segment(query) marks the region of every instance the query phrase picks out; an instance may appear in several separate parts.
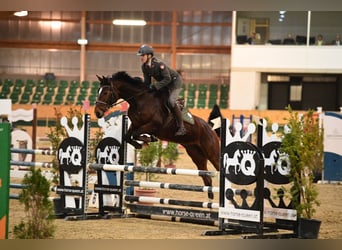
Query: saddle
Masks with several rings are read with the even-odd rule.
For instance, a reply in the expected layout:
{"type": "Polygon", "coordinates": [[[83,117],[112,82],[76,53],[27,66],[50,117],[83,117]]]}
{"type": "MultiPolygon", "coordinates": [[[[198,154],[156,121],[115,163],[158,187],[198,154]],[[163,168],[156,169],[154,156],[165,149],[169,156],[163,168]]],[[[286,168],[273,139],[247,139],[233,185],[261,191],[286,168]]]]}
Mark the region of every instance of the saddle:
{"type": "MultiPolygon", "coordinates": [[[[185,107],[185,102],[184,98],[178,98],[176,101],[176,106],[177,104],[180,109],[182,114],[183,121],[188,123],[194,125],[194,120],[191,113],[189,112],[187,107],[185,107]]],[[[168,98],[169,94],[167,89],[162,89],[162,97],[163,109],[165,109],[167,113],[172,115],[170,104],[168,101],[168,98]]]]}
{"type": "Polygon", "coordinates": [[[176,105],[178,105],[181,111],[182,115],[183,121],[188,123],[194,125],[194,120],[192,114],[189,112],[187,107],[184,106],[185,102],[184,98],[178,98],[176,102],[176,105]]]}

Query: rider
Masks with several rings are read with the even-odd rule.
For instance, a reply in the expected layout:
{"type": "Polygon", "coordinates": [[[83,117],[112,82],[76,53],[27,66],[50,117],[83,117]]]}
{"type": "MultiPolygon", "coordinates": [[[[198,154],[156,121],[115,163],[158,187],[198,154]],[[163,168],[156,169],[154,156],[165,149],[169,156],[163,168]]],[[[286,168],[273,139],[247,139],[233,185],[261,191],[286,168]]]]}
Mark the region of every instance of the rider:
{"type": "Polygon", "coordinates": [[[186,134],[186,129],[185,129],[181,111],[179,107],[176,103],[179,94],[181,90],[182,82],[181,76],[177,72],[166,65],[165,63],[154,57],[154,50],[151,46],[147,45],[142,45],[139,49],[137,55],[141,57],[142,66],[141,66],[144,77],[144,82],[149,85],[150,91],[157,91],[165,87],[169,90],[169,101],[171,108],[171,110],[176,120],[177,126],[177,130],[175,134],[177,136],[186,134]],[[152,84],[152,77],[156,82],[152,84]]]}

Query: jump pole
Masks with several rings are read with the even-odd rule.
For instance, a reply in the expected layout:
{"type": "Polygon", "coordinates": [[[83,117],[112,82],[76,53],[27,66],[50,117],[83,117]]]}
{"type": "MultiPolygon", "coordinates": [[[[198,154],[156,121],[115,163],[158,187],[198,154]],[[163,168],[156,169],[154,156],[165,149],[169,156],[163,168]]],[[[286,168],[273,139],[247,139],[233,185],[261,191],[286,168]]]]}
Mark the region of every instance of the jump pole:
{"type": "Polygon", "coordinates": [[[9,190],[10,168],[10,158],[11,160],[10,147],[11,142],[10,133],[10,123],[0,123],[0,150],[1,154],[0,169],[0,223],[0,239],[8,239],[9,211],[9,190]]]}
{"type": "Polygon", "coordinates": [[[200,170],[182,169],[163,168],[153,167],[148,167],[148,168],[140,166],[124,165],[120,165],[100,164],[89,164],[89,168],[96,170],[113,171],[117,171],[138,172],[143,172],[156,173],[173,175],[177,175],[208,176],[215,177],[217,174],[217,172],[213,172],[200,170]]]}

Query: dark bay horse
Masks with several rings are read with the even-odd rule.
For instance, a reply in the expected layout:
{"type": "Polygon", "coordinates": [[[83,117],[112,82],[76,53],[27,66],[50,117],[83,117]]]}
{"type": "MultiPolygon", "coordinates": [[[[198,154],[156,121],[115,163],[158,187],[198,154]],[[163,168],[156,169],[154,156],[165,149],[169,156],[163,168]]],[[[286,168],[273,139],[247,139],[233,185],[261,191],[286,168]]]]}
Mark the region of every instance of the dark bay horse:
{"type": "MultiPolygon", "coordinates": [[[[132,78],[126,72],[122,71],[114,74],[112,78],[106,77],[98,77],[100,84],[95,109],[95,113],[98,118],[102,118],[107,110],[116,104],[119,99],[123,99],[129,103],[128,116],[131,122],[131,124],[125,136],[126,142],[131,144],[136,148],[140,148],[143,146],[136,141],[142,141],[147,143],[151,141],[151,137],[146,136],[146,134],[152,135],[162,140],[169,141],[181,144],[196,165],[199,170],[207,170],[207,160],[211,162],[217,171],[219,171],[219,153],[220,149],[219,142],[219,138],[208,123],[202,119],[193,115],[194,124],[184,123],[187,131],[186,135],[179,136],[175,136],[176,126],[176,122],[172,114],[165,104],[168,97],[163,92],[157,93],[148,91],[148,86],[139,78],[132,78]]],[[[212,186],[212,180],[210,176],[202,176],[204,184],[208,186],[212,186]]],[[[213,193],[209,192],[208,197],[213,199],[213,193]]]]}

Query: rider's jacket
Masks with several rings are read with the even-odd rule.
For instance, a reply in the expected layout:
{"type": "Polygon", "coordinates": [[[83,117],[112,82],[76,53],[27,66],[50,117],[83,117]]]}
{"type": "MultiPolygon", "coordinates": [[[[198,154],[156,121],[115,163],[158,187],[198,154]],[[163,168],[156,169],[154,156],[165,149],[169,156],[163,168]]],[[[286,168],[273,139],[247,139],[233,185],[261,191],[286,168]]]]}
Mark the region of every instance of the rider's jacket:
{"type": "Polygon", "coordinates": [[[144,82],[149,85],[152,84],[156,87],[157,90],[162,89],[160,88],[166,87],[170,90],[177,89],[175,88],[180,88],[182,83],[180,75],[174,70],[167,66],[165,63],[154,57],[153,57],[151,61],[151,66],[146,63],[142,64],[142,70],[144,77],[144,82]]]}

